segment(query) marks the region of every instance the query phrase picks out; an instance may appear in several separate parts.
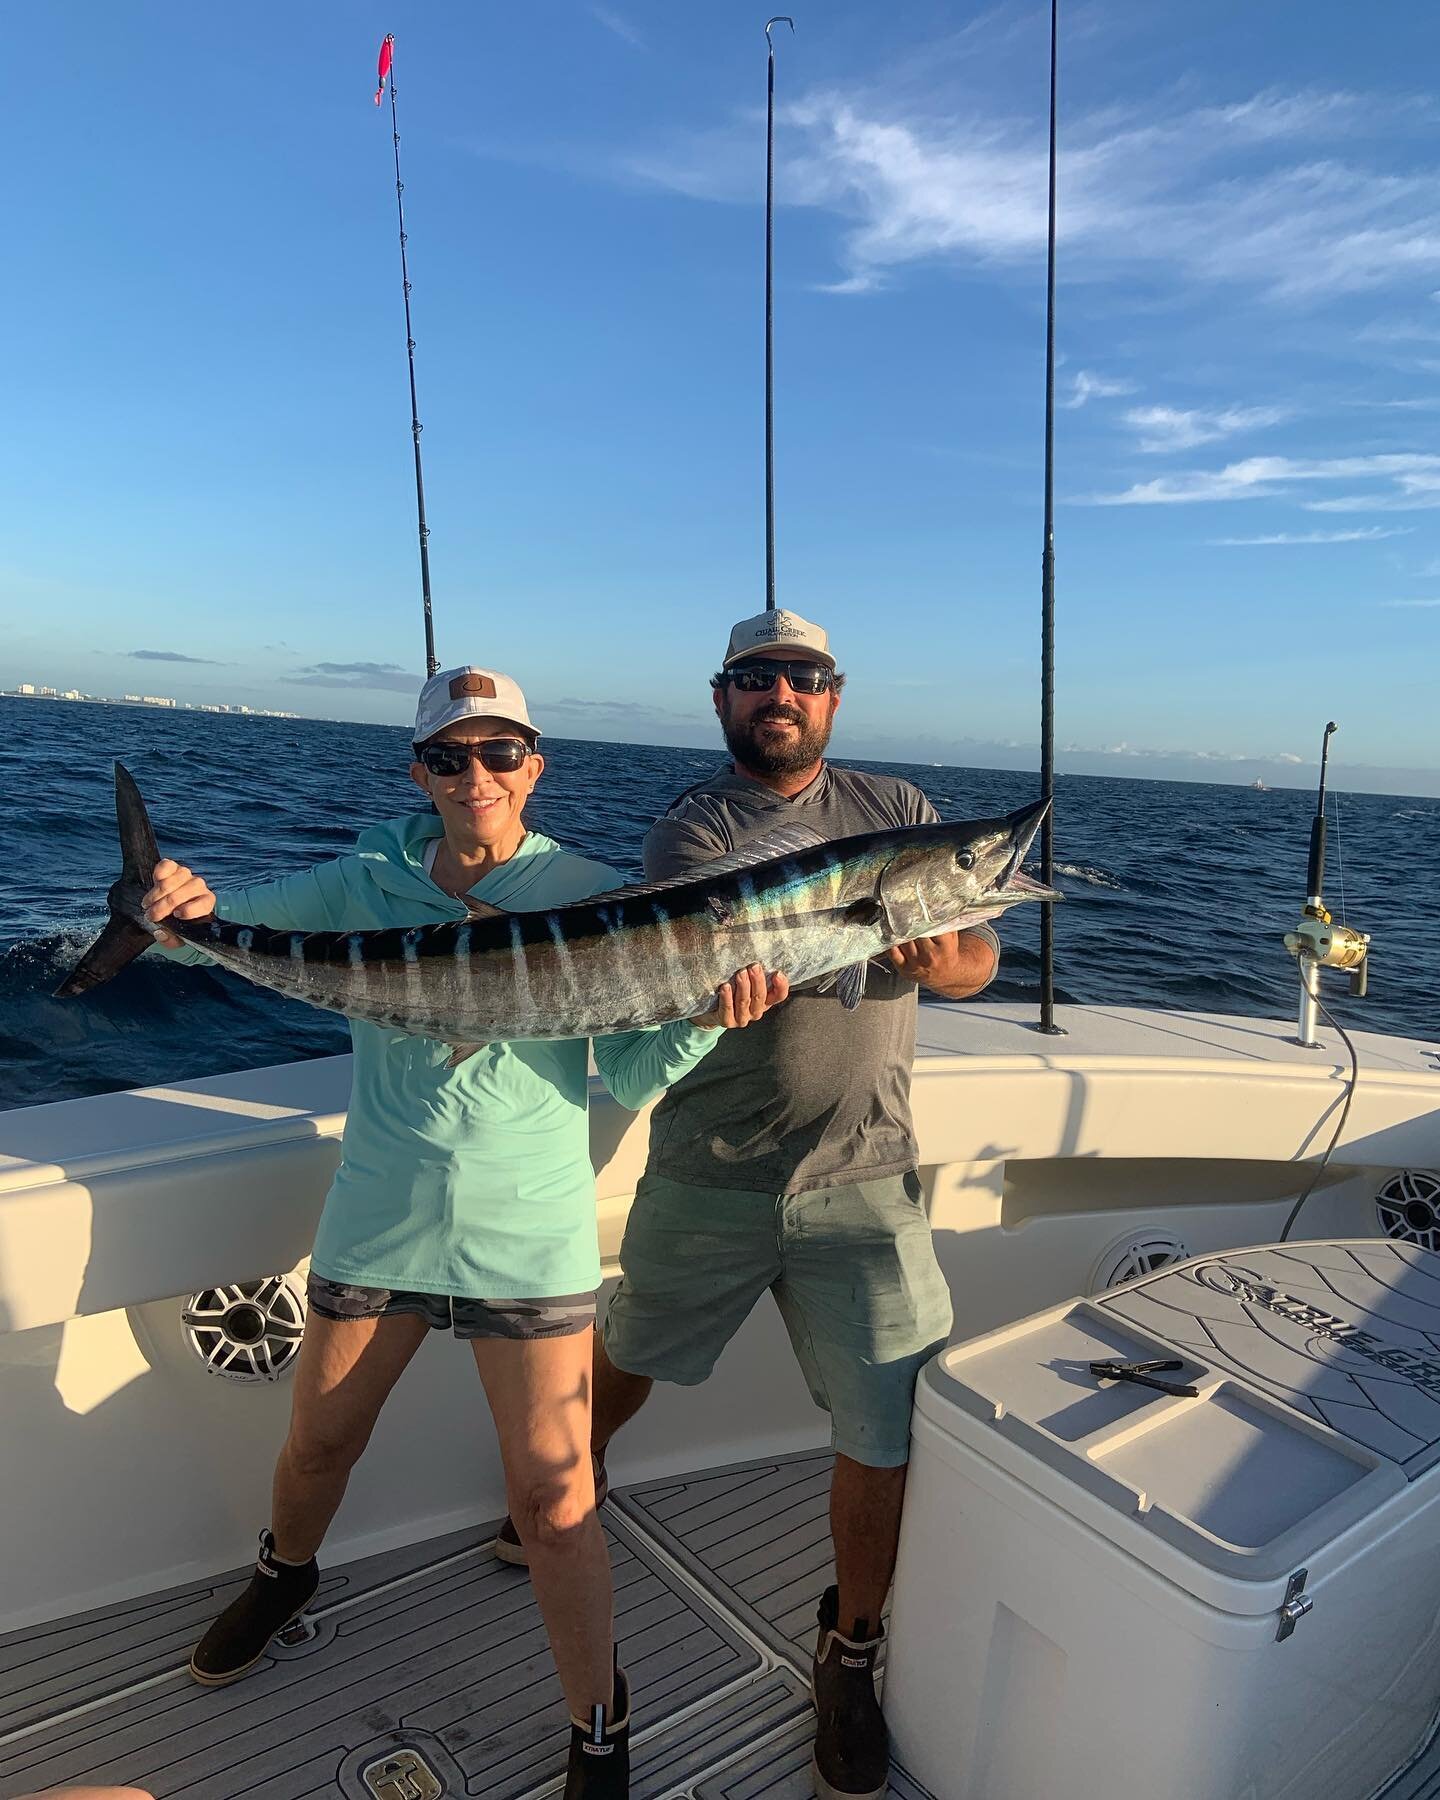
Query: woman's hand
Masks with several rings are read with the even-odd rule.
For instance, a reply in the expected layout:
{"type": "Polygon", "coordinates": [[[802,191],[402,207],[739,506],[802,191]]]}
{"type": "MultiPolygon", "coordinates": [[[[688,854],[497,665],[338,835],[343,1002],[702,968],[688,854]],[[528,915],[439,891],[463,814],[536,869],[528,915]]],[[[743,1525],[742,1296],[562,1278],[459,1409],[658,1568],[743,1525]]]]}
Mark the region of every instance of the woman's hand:
{"type": "Polygon", "coordinates": [[[790,991],[788,979],[782,972],[768,975],[758,963],[741,970],[717,988],[715,1005],[705,1014],[690,1022],[708,1029],[742,1028],[760,1019],[768,1009],[785,1001],[790,991]]]}
{"type": "MultiPolygon", "coordinates": [[[[154,885],[143,897],[142,905],[152,925],[171,915],[186,920],[204,917],[214,913],[216,904],[215,895],[203,879],[184,866],[167,859],[156,864],[152,877],[154,885]]],[[[158,942],[169,947],[179,947],[184,941],[172,931],[157,932],[158,942]]]]}

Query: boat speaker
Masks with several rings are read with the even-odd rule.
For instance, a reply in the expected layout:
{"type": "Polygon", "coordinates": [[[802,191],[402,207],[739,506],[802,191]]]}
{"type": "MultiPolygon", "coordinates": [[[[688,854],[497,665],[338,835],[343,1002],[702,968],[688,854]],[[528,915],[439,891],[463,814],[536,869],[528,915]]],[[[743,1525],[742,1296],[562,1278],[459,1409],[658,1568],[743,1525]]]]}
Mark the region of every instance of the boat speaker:
{"type": "Polygon", "coordinates": [[[254,1281],[209,1288],[192,1295],[181,1316],[187,1342],[209,1372],[225,1380],[246,1383],[278,1381],[292,1366],[303,1339],[306,1312],[303,1286],[292,1277],[275,1275],[254,1281]]]}
{"type": "Polygon", "coordinates": [[[1423,1170],[1401,1170],[1387,1179],[1377,1192],[1375,1204],[1379,1229],[1389,1238],[1410,1243],[1431,1252],[1440,1251],[1440,1173],[1423,1170]]]}
{"type": "Polygon", "coordinates": [[[1132,1232],[1110,1244],[1097,1260],[1091,1272],[1089,1292],[1098,1293],[1188,1258],[1190,1253],[1184,1242],[1171,1232],[1157,1227],[1132,1232]]]}

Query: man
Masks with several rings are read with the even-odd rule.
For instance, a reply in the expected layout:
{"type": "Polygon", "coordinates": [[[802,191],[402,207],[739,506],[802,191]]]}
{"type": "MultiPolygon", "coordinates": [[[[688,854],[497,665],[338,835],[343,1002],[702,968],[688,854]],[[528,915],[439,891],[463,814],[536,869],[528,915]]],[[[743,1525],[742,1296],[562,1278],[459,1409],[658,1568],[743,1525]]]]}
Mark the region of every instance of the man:
{"type": "MultiPolygon", "coordinates": [[[[832,1415],[836,1460],[829,1508],[838,1582],[822,1599],[814,1674],[817,1726],[814,1787],[823,1800],[871,1800],[885,1791],[889,1742],[872,1681],[898,1540],[915,1376],[951,1329],[950,1295],[933,1253],[908,1103],[918,984],[951,1000],[977,994],[994,976],[999,942],[987,926],[894,947],[885,969],[870,968],[863,1001],[849,1012],[830,993],[800,992],[743,1034],[727,1032],[708,1058],[674,1084],[653,1112],[650,1153],[621,1248],[622,1275],[596,1356],[592,1437],[600,1493],[607,1442],[644,1402],[654,1380],[700,1383],[766,1287],[774,1294],[815,1400],[832,1415]]],[[[682,794],[645,839],[645,874],[654,881],[689,872],[785,824],[804,824],[829,840],[938,818],[920,790],[898,779],[832,767],[824,759],[843,684],[823,629],[787,611],[771,611],[736,624],[712,693],[733,763],[682,794]]],[[[508,1521],[497,1548],[512,1561],[525,1559],[508,1521]]]]}

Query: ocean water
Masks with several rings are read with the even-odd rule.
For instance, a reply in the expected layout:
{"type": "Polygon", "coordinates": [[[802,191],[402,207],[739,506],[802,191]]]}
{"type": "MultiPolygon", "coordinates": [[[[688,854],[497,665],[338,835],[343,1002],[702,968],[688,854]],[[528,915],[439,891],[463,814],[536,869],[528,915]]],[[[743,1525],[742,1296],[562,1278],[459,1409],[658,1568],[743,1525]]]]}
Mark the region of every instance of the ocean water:
{"type": "MultiPolygon", "coordinates": [[[[50,993],[102,924],[105,890],[118,872],[111,763],[124,760],[148,801],[162,850],[195,867],[216,887],[279,876],[346,850],[363,827],[425,803],[407,779],[408,733],[396,728],[0,698],[0,1108],[24,1105],[332,1053],[347,1047],[345,1022],[217,971],[182,968],[144,956],[104,989],[61,1003],[50,993]]],[[[1057,789],[1057,987],[1061,999],[1293,1017],[1298,980],[1280,941],[1303,902],[1312,797],[1305,792],[1064,776],[1057,789]]],[[[1440,933],[1433,902],[1440,879],[1440,799],[1332,794],[1327,900],[1353,923],[1375,934],[1368,998],[1350,1000],[1343,977],[1326,977],[1325,996],[1342,1021],[1431,1039],[1440,1034],[1440,933]]],[[[526,817],[557,839],[639,876],[642,836],[659,811],[720,761],[722,752],[546,739],[547,768],[526,817]]],[[[905,764],[866,764],[917,782],[947,819],[1009,811],[1037,793],[1034,774],[905,764]]],[[[1038,909],[1019,908],[1000,923],[1005,956],[992,996],[1027,1001],[1038,994],[1038,909]]]]}

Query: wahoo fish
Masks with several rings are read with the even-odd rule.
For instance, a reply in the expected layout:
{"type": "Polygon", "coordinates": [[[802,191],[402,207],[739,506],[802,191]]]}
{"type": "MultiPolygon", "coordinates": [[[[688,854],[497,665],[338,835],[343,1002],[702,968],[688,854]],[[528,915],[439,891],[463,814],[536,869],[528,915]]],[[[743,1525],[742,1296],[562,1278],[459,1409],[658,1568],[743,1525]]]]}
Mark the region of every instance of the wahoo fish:
{"type": "MultiPolygon", "coordinates": [[[[868,963],[894,945],[991,920],[1015,903],[1062,898],[1022,873],[1021,863],[1049,805],[1042,801],[1000,818],[904,827],[827,841],[803,825],[788,825],[680,878],[614,890],[543,911],[507,912],[472,899],[467,919],[402,928],[302,933],[210,918],[164,920],[164,926],[227,969],[274,991],[375,1025],[449,1043],[456,1061],[491,1040],[589,1037],[699,1016],[712,1006],[716,987],[753,962],[802,984],[832,985],[841,1005],[852,1009],[862,999],[868,963]]],[[[130,774],[117,762],[114,775],[123,872],[107,894],[110,917],[101,935],[55,992],[76,995],[107,981],[157,936],[140,906],[159,856],[146,807],[130,774]]]]}

